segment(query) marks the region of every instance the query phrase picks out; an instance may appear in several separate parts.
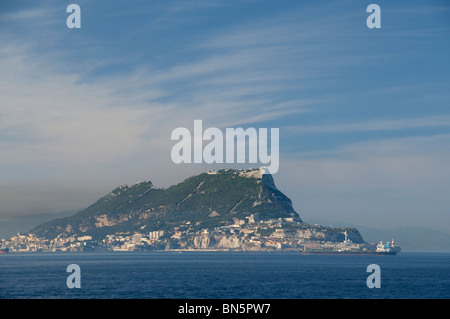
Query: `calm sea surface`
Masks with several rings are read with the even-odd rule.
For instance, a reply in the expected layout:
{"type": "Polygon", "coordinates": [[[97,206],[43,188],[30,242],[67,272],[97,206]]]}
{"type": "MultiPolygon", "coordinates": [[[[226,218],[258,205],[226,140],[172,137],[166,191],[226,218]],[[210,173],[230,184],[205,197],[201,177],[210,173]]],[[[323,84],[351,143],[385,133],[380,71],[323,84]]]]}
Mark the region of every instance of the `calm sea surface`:
{"type": "Polygon", "coordinates": [[[402,253],[396,256],[351,256],[301,255],[297,253],[227,252],[112,252],[108,253],[12,253],[0,255],[0,298],[41,298],[136,299],[156,298],[161,299],[278,299],[327,299],[346,298],[369,299],[381,298],[388,299],[409,299],[450,298],[450,254],[416,253],[402,253]],[[68,289],[66,280],[70,274],[66,270],[69,264],[78,264],[81,270],[81,288],[68,289]],[[381,270],[381,288],[368,288],[366,282],[368,275],[367,266],[371,264],[378,264],[381,270]]]}

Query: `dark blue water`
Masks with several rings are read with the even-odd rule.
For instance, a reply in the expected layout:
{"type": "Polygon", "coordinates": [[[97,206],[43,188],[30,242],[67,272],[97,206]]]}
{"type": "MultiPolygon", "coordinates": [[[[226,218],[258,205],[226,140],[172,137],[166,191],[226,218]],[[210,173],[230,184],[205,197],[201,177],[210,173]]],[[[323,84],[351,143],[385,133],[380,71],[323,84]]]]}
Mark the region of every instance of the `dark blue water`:
{"type": "Polygon", "coordinates": [[[220,299],[224,298],[241,299],[278,299],[325,299],[347,298],[368,299],[405,299],[450,298],[450,254],[412,253],[402,253],[396,256],[348,256],[302,255],[297,253],[225,252],[134,252],[130,253],[112,252],[110,253],[13,253],[0,255],[0,298],[82,298],[145,299],[149,298],[166,299],[220,299]],[[78,264],[81,269],[81,288],[68,289],[66,282],[68,275],[66,269],[69,264],[78,264]],[[369,264],[378,264],[381,270],[381,288],[367,288],[366,279],[371,274],[366,271],[369,264]]]}

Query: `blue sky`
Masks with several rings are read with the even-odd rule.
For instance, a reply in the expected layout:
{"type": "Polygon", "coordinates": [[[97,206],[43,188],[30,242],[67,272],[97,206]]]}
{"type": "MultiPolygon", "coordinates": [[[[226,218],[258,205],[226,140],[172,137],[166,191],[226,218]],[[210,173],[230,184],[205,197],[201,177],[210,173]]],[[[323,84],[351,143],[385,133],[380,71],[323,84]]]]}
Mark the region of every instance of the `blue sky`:
{"type": "Polygon", "coordinates": [[[450,104],[450,6],[448,1],[83,1],[73,1],[81,7],[81,29],[68,29],[66,8],[71,2],[2,0],[0,8],[0,219],[33,213],[54,212],[85,207],[118,185],[150,179],[156,186],[166,187],[194,174],[213,168],[207,165],[174,165],[170,158],[172,130],[178,127],[192,128],[194,119],[202,119],[205,127],[280,127],[280,169],[275,178],[278,187],[292,199],[296,209],[304,220],[318,219],[347,222],[380,228],[423,225],[450,232],[450,104]],[[381,6],[381,29],[368,29],[366,8],[371,2],[381,6]]]}

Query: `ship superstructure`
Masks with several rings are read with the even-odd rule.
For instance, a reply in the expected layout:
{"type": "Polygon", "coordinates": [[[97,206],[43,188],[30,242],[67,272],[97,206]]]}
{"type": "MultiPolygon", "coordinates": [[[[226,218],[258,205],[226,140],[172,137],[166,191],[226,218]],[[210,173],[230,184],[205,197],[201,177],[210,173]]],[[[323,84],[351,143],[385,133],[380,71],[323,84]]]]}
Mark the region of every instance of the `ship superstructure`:
{"type": "Polygon", "coordinates": [[[382,243],[384,242],[382,241],[380,241],[376,248],[376,252],[382,254],[391,254],[393,255],[398,253],[402,250],[401,249],[400,247],[395,245],[393,238],[391,242],[382,243]]]}

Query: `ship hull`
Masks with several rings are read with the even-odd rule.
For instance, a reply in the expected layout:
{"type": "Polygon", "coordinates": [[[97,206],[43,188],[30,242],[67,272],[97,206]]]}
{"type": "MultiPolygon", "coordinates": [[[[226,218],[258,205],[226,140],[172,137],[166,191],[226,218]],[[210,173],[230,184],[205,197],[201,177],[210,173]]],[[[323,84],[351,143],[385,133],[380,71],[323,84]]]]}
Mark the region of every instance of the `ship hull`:
{"type": "Polygon", "coordinates": [[[353,252],[351,251],[338,252],[334,251],[300,251],[300,254],[305,255],[392,255],[390,256],[395,255],[398,253],[396,251],[386,252],[380,252],[372,251],[374,252],[358,251],[353,252]]]}
{"type": "Polygon", "coordinates": [[[0,249],[0,254],[5,254],[9,252],[9,249],[7,248],[3,249],[0,249]]]}

